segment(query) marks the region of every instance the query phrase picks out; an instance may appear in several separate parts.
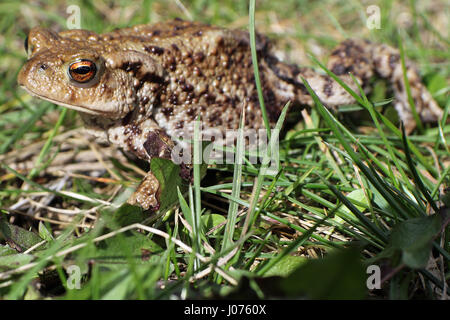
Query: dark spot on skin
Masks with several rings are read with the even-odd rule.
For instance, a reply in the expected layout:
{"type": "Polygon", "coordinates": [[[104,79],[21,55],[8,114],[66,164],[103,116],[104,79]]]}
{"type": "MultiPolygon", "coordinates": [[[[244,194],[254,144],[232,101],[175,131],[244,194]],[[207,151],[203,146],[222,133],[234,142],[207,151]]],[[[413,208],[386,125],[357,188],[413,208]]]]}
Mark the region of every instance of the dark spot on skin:
{"type": "Polygon", "coordinates": [[[151,86],[150,89],[152,93],[156,93],[160,88],[160,86],[158,85],[153,85],[155,86],[151,86]]]}
{"type": "Polygon", "coordinates": [[[190,104],[195,97],[195,93],[192,91],[190,92],[188,92],[187,97],[186,95],[187,100],[186,102],[190,104]]]}
{"type": "Polygon", "coordinates": [[[145,46],[144,49],[147,52],[158,55],[162,55],[164,52],[164,48],[163,48],[156,46],[145,46]]]}
{"type": "Polygon", "coordinates": [[[203,34],[202,30],[200,30],[195,32],[194,31],[193,36],[199,37],[197,36],[202,36],[203,34]]]}
{"type": "Polygon", "coordinates": [[[193,70],[193,74],[199,77],[203,76],[203,74],[200,68],[196,66],[194,66],[193,70]]]}
{"type": "Polygon", "coordinates": [[[205,56],[206,55],[202,52],[196,52],[193,57],[194,57],[194,60],[199,63],[200,62],[202,62],[204,60],[205,56]]]}
{"type": "Polygon", "coordinates": [[[381,60],[382,59],[378,58],[374,60],[375,69],[380,69],[381,67],[381,60]]]}
{"type": "Polygon", "coordinates": [[[338,48],[336,49],[331,52],[331,56],[341,56],[342,51],[343,52],[341,48],[338,48]]]}
{"type": "Polygon", "coordinates": [[[148,154],[150,158],[157,157],[170,158],[171,151],[171,147],[164,141],[169,139],[165,133],[161,131],[157,130],[157,131],[150,131],[145,142],[143,145],[148,154]]]}
{"type": "Polygon", "coordinates": [[[236,108],[237,104],[240,100],[238,96],[236,95],[232,98],[230,103],[233,109],[236,108]]]}
{"type": "Polygon", "coordinates": [[[140,61],[136,62],[131,62],[133,63],[127,62],[123,63],[121,67],[119,68],[127,72],[131,72],[134,74],[136,74],[139,69],[141,68],[142,64],[142,62],[138,62],[140,61]]]}
{"type": "Polygon", "coordinates": [[[128,124],[124,130],[124,134],[127,135],[133,136],[140,135],[142,132],[141,128],[137,125],[135,124],[128,124]]]}
{"type": "Polygon", "coordinates": [[[181,129],[184,128],[184,122],[185,121],[181,120],[179,121],[175,124],[175,128],[177,129],[181,129]]]}
{"type": "Polygon", "coordinates": [[[224,44],[224,38],[221,36],[217,38],[216,42],[218,46],[218,47],[222,47],[224,44]]]}
{"type": "Polygon", "coordinates": [[[195,110],[196,112],[195,108],[193,108],[191,107],[187,109],[186,114],[192,119],[194,119],[196,114],[195,110]]]}
{"type": "Polygon", "coordinates": [[[142,82],[149,82],[158,84],[162,84],[164,83],[164,79],[160,76],[156,74],[152,73],[145,73],[138,79],[142,82]]]}
{"type": "Polygon", "coordinates": [[[362,53],[363,51],[363,49],[359,46],[354,43],[354,41],[349,39],[349,40],[344,41],[342,44],[344,46],[344,50],[347,57],[356,56],[359,54],[357,53],[362,53]]]}
{"type": "Polygon", "coordinates": [[[359,58],[359,63],[363,63],[368,65],[369,64],[369,60],[366,58],[368,57],[362,56],[359,58]]]}
{"type": "MultiPolygon", "coordinates": [[[[292,85],[301,90],[301,92],[307,95],[309,94],[308,91],[305,86],[300,80],[301,79],[297,76],[301,73],[301,69],[294,65],[290,65],[289,67],[291,74],[291,76],[285,76],[277,65],[279,62],[277,58],[270,56],[268,56],[265,58],[270,68],[278,78],[292,85]]],[[[254,80],[250,78],[246,81],[250,83],[254,80]]]]}
{"type": "Polygon", "coordinates": [[[185,92],[190,92],[194,90],[194,89],[193,85],[184,83],[184,84],[181,85],[181,89],[185,92]]]}
{"type": "Polygon", "coordinates": [[[205,99],[207,103],[211,104],[215,103],[216,97],[216,96],[210,93],[206,93],[204,96],[205,99]]]}
{"type": "Polygon", "coordinates": [[[161,108],[161,112],[167,117],[173,115],[173,107],[163,107],[165,108],[161,108]]]}
{"type": "Polygon", "coordinates": [[[400,58],[399,55],[390,55],[389,58],[389,66],[392,68],[390,69],[395,69],[396,66],[400,58]]]}
{"type": "Polygon", "coordinates": [[[123,126],[127,126],[130,122],[132,118],[133,114],[133,111],[130,111],[122,120],[122,124],[123,126]]]}
{"type": "Polygon", "coordinates": [[[142,101],[142,105],[143,103],[144,105],[148,103],[149,101],[149,97],[148,96],[144,96],[141,101],[142,101]]]}
{"type": "Polygon", "coordinates": [[[173,105],[177,105],[178,103],[178,96],[175,94],[173,94],[169,96],[168,101],[169,103],[173,105]]]}
{"type": "Polygon", "coordinates": [[[338,65],[333,66],[331,70],[334,74],[338,75],[342,75],[346,73],[346,69],[344,65],[340,64],[336,64],[338,65]]]}
{"type": "Polygon", "coordinates": [[[302,93],[303,94],[309,96],[309,92],[305,85],[302,83],[298,86],[296,87],[299,88],[302,93]]]}
{"type": "Polygon", "coordinates": [[[324,94],[328,97],[332,96],[333,94],[332,80],[330,78],[326,78],[325,83],[323,89],[324,94]]]}
{"type": "Polygon", "coordinates": [[[238,43],[238,47],[246,47],[248,46],[248,42],[247,41],[243,39],[239,39],[238,43]]]}
{"type": "Polygon", "coordinates": [[[213,113],[209,116],[208,120],[210,123],[214,123],[218,120],[220,116],[220,112],[217,111],[213,113]]]}
{"type": "Polygon", "coordinates": [[[48,67],[49,66],[45,64],[41,64],[40,67],[41,70],[46,70],[48,67]]]}
{"type": "Polygon", "coordinates": [[[277,102],[276,97],[274,93],[270,88],[266,88],[263,92],[264,98],[264,100],[266,103],[267,112],[269,117],[270,121],[274,122],[279,118],[281,111],[279,105],[275,102],[277,102]]]}
{"type": "Polygon", "coordinates": [[[151,34],[151,36],[159,36],[161,33],[161,31],[159,30],[154,30],[151,34]]]}

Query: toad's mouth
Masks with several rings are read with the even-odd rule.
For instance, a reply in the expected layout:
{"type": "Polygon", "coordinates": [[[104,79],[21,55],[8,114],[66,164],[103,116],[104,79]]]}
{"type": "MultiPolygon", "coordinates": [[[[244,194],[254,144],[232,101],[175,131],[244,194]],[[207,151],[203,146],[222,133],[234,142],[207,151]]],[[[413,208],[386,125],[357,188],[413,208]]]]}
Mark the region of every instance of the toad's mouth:
{"type": "MultiPolygon", "coordinates": [[[[86,113],[91,115],[100,116],[104,116],[110,118],[114,115],[114,114],[115,113],[102,110],[94,109],[92,107],[81,105],[76,105],[68,104],[64,102],[50,98],[38,93],[34,92],[25,86],[24,85],[20,85],[21,89],[22,88],[28,93],[32,96],[42,99],[67,108],[72,109],[76,111],[86,113]]],[[[101,106],[105,107],[105,103],[101,106]]]]}

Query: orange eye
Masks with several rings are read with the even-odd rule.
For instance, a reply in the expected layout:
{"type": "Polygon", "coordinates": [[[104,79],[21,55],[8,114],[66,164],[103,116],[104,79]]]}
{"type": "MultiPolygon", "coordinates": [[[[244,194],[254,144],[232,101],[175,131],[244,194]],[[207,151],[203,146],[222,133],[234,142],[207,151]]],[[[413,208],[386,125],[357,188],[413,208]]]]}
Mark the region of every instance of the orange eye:
{"type": "Polygon", "coordinates": [[[96,74],[97,70],[95,63],[91,61],[86,59],[82,59],[74,62],[70,64],[69,69],[69,74],[71,79],[76,82],[80,83],[84,83],[88,82],[94,78],[96,74]]]}

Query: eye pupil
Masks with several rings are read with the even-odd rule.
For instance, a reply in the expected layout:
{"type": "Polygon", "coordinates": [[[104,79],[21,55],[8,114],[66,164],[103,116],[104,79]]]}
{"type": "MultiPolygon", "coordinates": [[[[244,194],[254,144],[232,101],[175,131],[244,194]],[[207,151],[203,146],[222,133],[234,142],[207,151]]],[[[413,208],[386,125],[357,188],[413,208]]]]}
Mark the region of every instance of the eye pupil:
{"type": "Polygon", "coordinates": [[[97,70],[96,65],[95,63],[89,60],[85,59],[81,59],[74,62],[70,64],[68,72],[69,73],[70,79],[76,83],[84,83],[88,82],[94,78],[96,74],[97,70]]]}
{"type": "Polygon", "coordinates": [[[81,66],[76,68],[72,71],[75,72],[79,74],[86,74],[92,71],[92,68],[88,66],[81,66]]]}
{"type": "Polygon", "coordinates": [[[24,47],[26,52],[28,52],[28,36],[26,36],[24,43],[24,47]]]}

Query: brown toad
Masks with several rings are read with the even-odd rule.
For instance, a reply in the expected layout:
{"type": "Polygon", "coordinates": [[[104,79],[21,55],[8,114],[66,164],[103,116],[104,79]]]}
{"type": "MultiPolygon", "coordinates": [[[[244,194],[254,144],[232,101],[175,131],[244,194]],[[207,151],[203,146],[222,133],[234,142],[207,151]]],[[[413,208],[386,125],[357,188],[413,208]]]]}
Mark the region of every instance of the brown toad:
{"type": "MultiPolygon", "coordinates": [[[[33,95],[79,111],[87,129],[98,137],[115,144],[145,160],[155,157],[170,158],[174,144],[172,138],[180,128],[192,130],[192,122],[200,114],[204,125],[221,129],[238,128],[241,110],[245,105],[246,117],[245,128],[261,128],[263,124],[256,90],[250,50],[248,31],[230,30],[198,23],[176,20],[152,25],[141,25],[99,35],[86,30],[71,30],[58,33],[37,27],[31,30],[26,43],[28,58],[18,77],[18,83],[33,95]]],[[[265,37],[257,35],[257,48],[264,99],[271,123],[275,122],[288,99],[295,105],[313,105],[312,101],[300,77],[305,78],[326,106],[333,107],[354,102],[353,98],[330,77],[315,73],[312,69],[302,68],[279,61],[271,52],[271,44],[265,37]]],[[[403,75],[398,51],[388,46],[373,44],[367,41],[346,40],[333,51],[327,66],[353,89],[358,90],[349,74],[353,74],[365,88],[373,74],[389,79],[393,86],[396,110],[410,131],[415,125],[404,88],[403,75]]],[[[418,74],[411,63],[407,61],[407,73],[418,113],[424,121],[434,121],[442,118],[442,111],[422,84],[418,74]]],[[[146,209],[158,207],[157,192],[160,184],[150,171],[130,200],[146,209]]]]}

